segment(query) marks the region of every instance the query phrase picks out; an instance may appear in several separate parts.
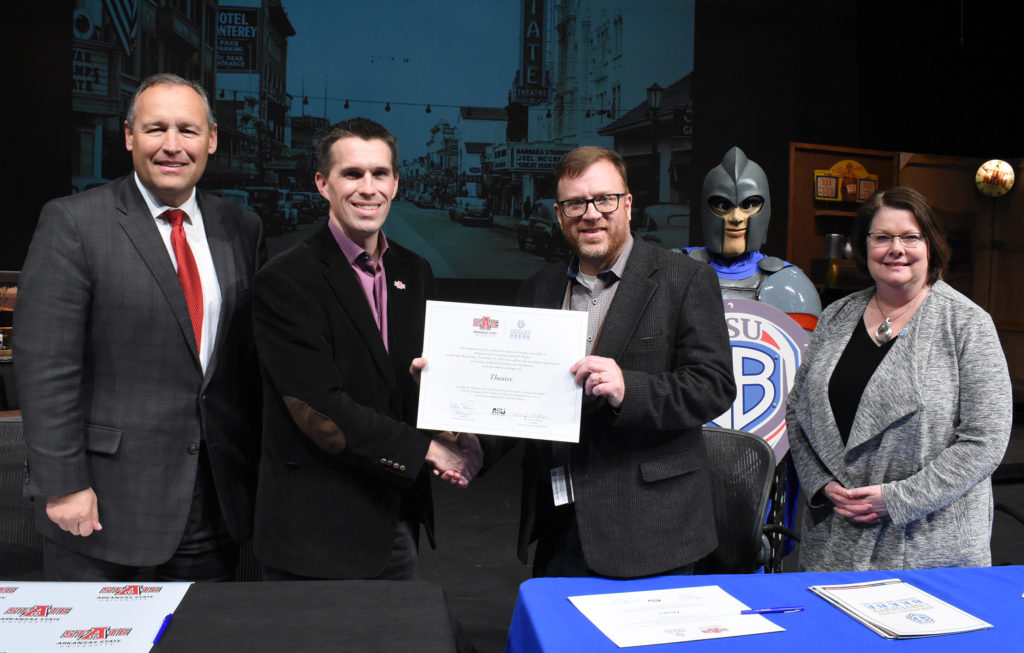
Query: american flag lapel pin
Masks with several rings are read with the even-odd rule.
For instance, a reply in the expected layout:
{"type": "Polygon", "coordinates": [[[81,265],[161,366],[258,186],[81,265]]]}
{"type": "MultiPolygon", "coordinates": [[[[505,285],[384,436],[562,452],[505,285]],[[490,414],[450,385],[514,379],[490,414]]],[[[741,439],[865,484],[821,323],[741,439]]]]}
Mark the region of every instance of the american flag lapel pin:
{"type": "Polygon", "coordinates": [[[393,284],[395,288],[399,289],[400,290],[405,290],[406,286],[404,282],[397,280],[393,282],[393,284]]]}

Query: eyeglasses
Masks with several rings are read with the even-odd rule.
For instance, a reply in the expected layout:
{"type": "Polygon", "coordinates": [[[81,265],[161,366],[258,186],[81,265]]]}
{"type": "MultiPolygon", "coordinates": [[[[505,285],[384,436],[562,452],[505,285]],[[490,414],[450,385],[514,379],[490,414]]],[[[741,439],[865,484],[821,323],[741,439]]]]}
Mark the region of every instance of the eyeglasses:
{"type": "Polygon", "coordinates": [[[874,248],[880,248],[889,247],[892,243],[894,239],[900,240],[905,247],[911,249],[916,248],[922,245],[926,239],[925,234],[917,232],[911,232],[895,235],[882,232],[869,232],[867,235],[867,241],[870,246],[874,248]]]}
{"type": "Polygon", "coordinates": [[[619,206],[620,200],[626,193],[601,195],[590,199],[570,199],[557,202],[565,216],[572,218],[583,216],[586,212],[589,204],[593,204],[597,211],[603,213],[610,213],[615,211],[619,206]]]}

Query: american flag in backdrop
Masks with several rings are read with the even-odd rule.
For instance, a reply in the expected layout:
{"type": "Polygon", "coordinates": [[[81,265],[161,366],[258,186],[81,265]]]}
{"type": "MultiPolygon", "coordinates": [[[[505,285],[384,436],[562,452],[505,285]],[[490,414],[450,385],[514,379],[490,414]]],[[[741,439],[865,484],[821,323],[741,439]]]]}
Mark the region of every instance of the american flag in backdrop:
{"type": "Polygon", "coordinates": [[[104,3],[126,54],[130,56],[134,49],[137,32],[137,0],[105,0],[104,3]]]}

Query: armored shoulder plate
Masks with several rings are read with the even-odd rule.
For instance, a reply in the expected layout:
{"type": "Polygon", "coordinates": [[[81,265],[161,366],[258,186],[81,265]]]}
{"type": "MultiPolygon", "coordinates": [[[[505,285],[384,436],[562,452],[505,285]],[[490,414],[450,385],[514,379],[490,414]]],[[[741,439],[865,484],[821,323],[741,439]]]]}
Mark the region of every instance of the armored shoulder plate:
{"type": "Polygon", "coordinates": [[[689,257],[695,260],[705,263],[710,263],[710,254],[706,249],[698,247],[688,251],[687,253],[689,257]]]}
{"type": "Polygon", "coordinates": [[[758,294],[758,299],[775,307],[789,314],[798,313],[820,317],[822,308],[819,295],[812,282],[798,267],[791,265],[767,276],[762,284],[758,294]]]}
{"type": "Polygon", "coordinates": [[[759,269],[768,274],[772,274],[781,270],[786,267],[786,263],[780,258],[772,256],[767,256],[759,261],[758,262],[759,269]]]}

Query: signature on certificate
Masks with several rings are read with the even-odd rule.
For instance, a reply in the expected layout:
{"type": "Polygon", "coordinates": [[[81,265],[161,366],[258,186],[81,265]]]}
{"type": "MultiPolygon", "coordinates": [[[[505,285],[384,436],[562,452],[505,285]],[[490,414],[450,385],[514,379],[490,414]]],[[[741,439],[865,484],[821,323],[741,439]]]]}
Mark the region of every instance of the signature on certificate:
{"type": "Polygon", "coordinates": [[[464,417],[472,415],[474,407],[474,401],[468,401],[461,402],[457,401],[450,401],[450,412],[457,416],[464,417]]]}
{"type": "Polygon", "coordinates": [[[549,420],[551,418],[547,415],[542,413],[532,412],[514,412],[512,415],[513,419],[524,424],[536,425],[549,420]]]}

